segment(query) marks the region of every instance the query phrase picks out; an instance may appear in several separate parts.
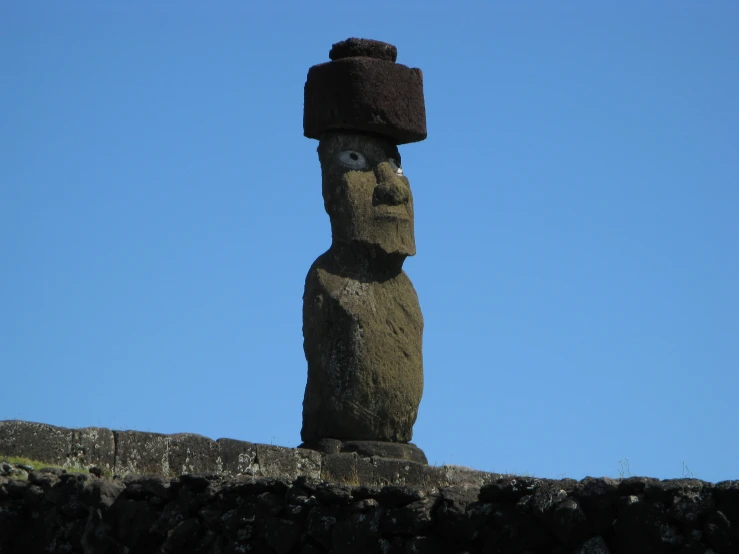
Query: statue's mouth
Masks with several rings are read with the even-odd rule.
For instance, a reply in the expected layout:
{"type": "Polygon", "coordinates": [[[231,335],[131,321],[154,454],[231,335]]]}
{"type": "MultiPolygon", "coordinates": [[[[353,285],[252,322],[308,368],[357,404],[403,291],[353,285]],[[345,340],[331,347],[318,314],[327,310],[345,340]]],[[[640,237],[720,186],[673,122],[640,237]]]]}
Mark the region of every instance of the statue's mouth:
{"type": "Polygon", "coordinates": [[[410,219],[407,206],[405,205],[392,206],[388,205],[379,205],[374,207],[375,213],[375,218],[380,219],[406,220],[410,219]]]}

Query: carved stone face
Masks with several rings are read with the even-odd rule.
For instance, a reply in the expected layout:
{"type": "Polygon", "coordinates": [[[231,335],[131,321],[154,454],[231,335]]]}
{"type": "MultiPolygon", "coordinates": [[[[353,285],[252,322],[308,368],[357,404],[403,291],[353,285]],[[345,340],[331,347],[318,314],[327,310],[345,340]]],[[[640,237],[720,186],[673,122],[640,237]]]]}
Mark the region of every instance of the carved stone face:
{"type": "Polygon", "coordinates": [[[318,150],[322,169],[324,206],[331,220],[333,241],[347,244],[360,243],[379,249],[382,253],[406,256],[415,254],[413,201],[408,179],[403,175],[398,150],[394,144],[378,136],[336,132],[325,135],[320,142],[318,150]]]}

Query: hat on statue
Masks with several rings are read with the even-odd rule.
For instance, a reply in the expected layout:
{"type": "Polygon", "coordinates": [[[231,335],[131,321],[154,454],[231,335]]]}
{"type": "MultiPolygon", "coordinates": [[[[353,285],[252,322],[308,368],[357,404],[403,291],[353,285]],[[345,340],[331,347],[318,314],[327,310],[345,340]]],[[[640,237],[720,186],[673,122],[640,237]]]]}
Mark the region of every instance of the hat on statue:
{"type": "Polygon", "coordinates": [[[327,131],[353,131],[379,134],[391,138],[397,145],[421,141],[427,137],[422,70],[395,63],[397,52],[396,46],[375,40],[351,38],[333,45],[329,55],[332,61],[313,66],[309,70],[304,91],[304,136],[318,140],[327,131]]]}

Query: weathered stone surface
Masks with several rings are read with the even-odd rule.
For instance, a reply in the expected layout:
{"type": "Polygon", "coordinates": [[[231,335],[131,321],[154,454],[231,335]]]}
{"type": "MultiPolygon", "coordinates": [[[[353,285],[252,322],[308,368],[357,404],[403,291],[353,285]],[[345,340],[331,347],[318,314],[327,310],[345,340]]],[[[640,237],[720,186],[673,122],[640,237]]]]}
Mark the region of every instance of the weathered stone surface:
{"type": "Polygon", "coordinates": [[[331,539],[334,527],[339,517],[339,509],[329,506],[316,506],[310,511],[307,522],[306,531],[308,536],[317,543],[327,550],[331,549],[331,539]]]}
{"type": "Polygon", "coordinates": [[[367,57],[395,62],[397,58],[397,48],[390,44],[375,40],[355,38],[350,38],[333,45],[329,53],[329,59],[336,60],[351,57],[367,57]]]}
{"type": "Polygon", "coordinates": [[[221,438],[216,441],[220,451],[220,467],[222,472],[227,475],[247,474],[252,475],[258,474],[258,465],[256,461],[257,451],[256,445],[250,442],[241,441],[225,438],[221,438]]]}
{"type": "MultiPolygon", "coordinates": [[[[319,476],[320,472],[320,456],[311,451],[299,451],[276,446],[262,445],[264,471],[260,472],[260,465],[257,460],[257,444],[225,438],[215,441],[203,436],[186,433],[169,435],[135,431],[113,431],[101,428],[67,429],[43,424],[15,421],[0,421],[0,456],[12,456],[25,457],[72,469],[89,469],[99,475],[113,473],[120,475],[160,474],[164,475],[202,472],[229,475],[245,474],[268,475],[285,473],[285,462],[294,469],[291,474],[319,476]],[[282,452],[283,456],[278,456],[275,452],[282,452]]],[[[25,478],[27,471],[13,466],[9,471],[25,478]]],[[[48,471],[62,471],[51,467],[48,471]]]]}
{"type": "MultiPolygon", "coordinates": [[[[732,554],[739,551],[736,531],[739,521],[722,510],[674,510],[674,499],[706,498],[697,504],[690,500],[688,506],[721,505],[732,515],[738,508],[733,484],[692,483],[687,487],[666,481],[658,493],[651,481],[652,494],[613,496],[614,484],[610,480],[556,481],[525,482],[523,491],[506,479],[487,486],[485,496],[477,486],[454,486],[426,492],[418,488],[394,485],[382,488],[322,482],[304,477],[294,480],[245,476],[224,480],[219,476],[187,474],[167,481],[159,477],[130,476],[123,479],[99,478],[84,474],[57,474],[32,471],[25,480],[0,477],[0,552],[42,553],[47,552],[170,552],[186,553],[249,552],[328,552],[365,553],[476,552],[491,554],[518,552],[561,554],[703,553],[732,554]],[[604,504],[611,504],[618,517],[600,534],[583,524],[593,506],[602,513],[604,504]],[[497,499],[489,502],[482,498],[492,493],[497,499]],[[662,503],[671,498],[671,508],[662,503]]],[[[333,454],[363,460],[354,454],[333,454]]]]}
{"type": "Polygon", "coordinates": [[[542,512],[541,517],[545,524],[552,534],[554,534],[561,543],[569,547],[580,544],[592,535],[592,529],[590,524],[584,513],[576,500],[572,498],[566,498],[542,512]]]}
{"type": "Polygon", "coordinates": [[[554,552],[557,544],[556,538],[549,532],[541,521],[533,515],[532,511],[525,512],[520,509],[521,500],[527,498],[531,500],[531,496],[526,496],[516,502],[512,500],[502,503],[493,504],[492,522],[484,531],[482,552],[487,553],[503,554],[511,552],[554,552]]]}
{"type": "Polygon", "coordinates": [[[478,502],[479,492],[479,487],[465,485],[445,487],[441,489],[441,496],[436,515],[438,531],[445,541],[449,549],[455,549],[478,550],[482,540],[481,531],[493,520],[491,506],[478,502]]]}
{"type": "Polygon", "coordinates": [[[40,423],[12,420],[0,421],[0,456],[24,457],[36,460],[41,460],[66,468],[85,469],[94,466],[113,471],[115,449],[113,433],[108,429],[92,427],[77,429],[68,429],[40,423]]]}
{"type": "Polygon", "coordinates": [[[18,479],[25,479],[29,476],[29,471],[26,467],[21,464],[11,464],[4,462],[0,465],[0,475],[12,477],[18,479]]]}
{"type": "MultiPolygon", "coordinates": [[[[0,463],[0,552],[82,552],[84,547],[113,552],[235,552],[399,552],[448,552],[582,554],[661,552],[733,554],[739,550],[739,480],[713,484],[697,480],[614,479],[555,480],[492,474],[454,466],[435,467],[400,459],[361,456],[356,452],[321,452],[198,437],[182,440],[173,458],[171,436],[148,433],[116,432],[125,455],[136,460],[135,471],[169,466],[183,455],[208,468],[171,478],[172,472],[141,476],[131,472],[119,479],[46,468],[38,471],[22,464],[0,463]],[[230,477],[229,472],[247,470],[253,474],[230,477]]],[[[44,433],[28,436],[37,441],[44,433]]]]}
{"type": "Polygon", "coordinates": [[[321,470],[321,454],[305,449],[295,449],[272,445],[256,444],[258,467],[261,476],[279,476],[294,479],[301,475],[313,478],[320,478],[321,470]]]}
{"type": "MultiPolygon", "coordinates": [[[[98,430],[103,435],[110,433],[114,441],[114,450],[117,454],[110,470],[102,471],[91,467],[90,472],[97,476],[113,474],[126,478],[144,475],[170,476],[185,473],[197,473],[218,475],[226,477],[239,475],[270,476],[294,479],[300,476],[357,485],[374,485],[403,484],[426,487],[436,487],[460,484],[484,485],[501,476],[458,466],[430,467],[422,463],[396,458],[382,457],[389,455],[396,456],[405,449],[412,452],[416,449],[414,445],[387,442],[369,443],[378,447],[379,456],[364,457],[355,452],[339,452],[328,454],[309,449],[294,449],[271,445],[262,445],[230,439],[212,440],[206,437],[190,434],[167,435],[155,433],[132,431],[111,431],[104,429],[98,430]]],[[[18,464],[0,464],[0,474],[21,479],[27,478],[29,471],[18,464]]],[[[28,434],[29,445],[23,446],[26,452],[42,451],[32,441],[46,440],[46,434],[28,434]]],[[[326,440],[327,450],[339,450],[345,447],[342,441],[326,440]]],[[[364,443],[348,441],[348,448],[360,450],[365,456],[371,452],[363,447],[364,443]]],[[[73,436],[73,430],[55,428],[54,435],[73,436]]],[[[42,471],[61,473],[64,469],[51,467],[42,471]]]]}
{"type": "Polygon", "coordinates": [[[367,458],[376,457],[413,461],[419,463],[428,464],[427,459],[422,450],[415,445],[408,443],[398,443],[382,441],[341,441],[337,439],[320,439],[301,444],[298,448],[310,449],[324,454],[347,453],[355,453],[359,456],[367,458]]]}
{"type": "Polygon", "coordinates": [[[644,494],[621,496],[618,502],[618,517],[615,524],[616,531],[618,536],[617,551],[638,554],[650,552],[662,552],[681,546],[685,541],[676,531],[676,527],[669,523],[664,505],[658,502],[650,502],[644,494]],[[659,550],[654,550],[654,546],[647,545],[659,545],[659,550]]]}
{"type": "Polygon", "coordinates": [[[310,449],[325,454],[334,454],[342,452],[343,443],[341,440],[328,438],[322,438],[302,443],[298,448],[310,449]]]}
{"type": "Polygon", "coordinates": [[[501,477],[500,475],[472,469],[467,467],[452,465],[446,465],[435,468],[441,472],[442,476],[439,482],[444,486],[463,485],[473,485],[480,487],[493,482],[501,477]]]}
{"type": "Polygon", "coordinates": [[[80,496],[80,500],[93,509],[106,509],[110,508],[123,491],[126,489],[126,485],[119,480],[94,478],[88,480],[83,484],[80,496]]]}
{"type": "Polygon", "coordinates": [[[546,484],[547,480],[529,477],[507,476],[502,476],[487,484],[481,488],[480,499],[487,502],[504,501],[516,501],[525,496],[531,495],[540,487],[546,484]]]}
{"type": "Polygon", "coordinates": [[[330,134],[321,141],[319,148],[322,169],[324,201],[331,220],[333,241],[330,250],[316,260],[306,278],[303,315],[304,348],[308,364],[308,379],[303,407],[302,439],[306,443],[324,438],[398,442],[410,441],[423,389],[422,344],[423,321],[415,290],[402,269],[403,258],[415,252],[412,197],[407,179],[397,172],[399,155],[394,144],[379,137],[345,134],[330,134]]]}
{"type": "Polygon", "coordinates": [[[378,458],[372,458],[373,472],[373,484],[380,485],[411,485],[422,486],[426,488],[431,488],[445,485],[443,469],[409,461],[401,460],[378,458]]]}
{"type": "Polygon", "coordinates": [[[625,479],[619,480],[618,487],[618,493],[623,496],[634,495],[642,493],[649,484],[658,482],[660,480],[653,478],[633,476],[625,479]]]}
{"type": "Polygon", "coordinates": [[[378,499],[383,506],[388,507],[401,507],[424,499],[428,497],[426,493],[420,489],[404,485],[387,485],[380,488],[375,488],[374,492],[369,495],[378,499]]]}
{"type": "MultiPolygon", "coordinates": [[[[727,552],[732,542],[732,526],[725,514],[718,510],[711,513],[706,519],[703,528],[708,544],[719,552],[727,552]]],[[[734,536],[734,541],[739,543],[739,534],[735,529],[734,536]]]]}
{"type": "Polygon", "coordinates": [[[574,554],[610,554],[607,544],[601,536],[596,536],[586,541],[572,552],[574,554]]]}
{"type": "Polygon", "coordinates": [[[413,461],[417,463],[428,464],[427,459],[422,450],[415,445],[408,443],[396,443],[377,441],[343,441],[341,449],[342,452],[355,452],[362,457],[376,457],[398,459],[413,461]]]}
{"type": "Polygon", "coordinates": [[[304,136],[320,140],[318,151],[321,165],[324,205],[331,221],[332,247],[314,262],[306,278],[303,309],[304,350],[308,364],[308,376],[303,406],[302,446],[330,454],[337,454],[336,440],[345,441],[340,451],[427,463],[424,453],[412,445],[404,448],[378,445],[370,442],[409,443],[423,389],[422,339],[423,321],[417,295],[402,267],[405,257],[415,254],[413,201],[409,183],[402,172],[397,144],[421,140],[427,136],[421,72],[395,63],[397,48],[378,41],[352,38],[334,45],[329,55],[332,61],[310,68],[305,88],[304,136]]]}
{"type": "Polygon", "coordinates": [[[295,545],[299,543],[302,533],[300,522],[293,521],[286,519],[273,517],[268,519],[265,526],[265,536],[267,544],[279,554],[288,554],[295,545]]]}
{"type": "Polygon", "coordinates": [[[354,485],[367,484],[374,484],[374,467],[371,461],[365,458],[361,458],[355,453],[337,453],[328,455],[323,458],[321,478],[326,481],[349,483],[354,485]]]}
{"type": "Polygon", "coordinates": [[[439,499],[438,495],[434,495],[426,498],[420,499],[400,507],[387,509],[384,513],[381,523],[381,527],[384,533],[391,535],[398,535],[412,537],[427,533],[432,530],[434,521],[432,512],[439,499]]]}
{"type": "Polygon", "coordinates": [[[128,475],[122,479],[126,486],[127,494],[128,498],[138,499],[155,497],[164,500],[170,499],[170,493],[171,483],[170,479],[157,475],[147,475],[143,476],[135,475],[128,475]]]}
{"type": "Polygon", "coordinates": [[[372,508],[364,512],[348,513],[338,520],[332,535],[332,552],[339,554],[355,554],[360,551],[371,553],[382,554],[382,547],[380,527],[379,522],[381,514],[380,510],[372,508]]]}
{"type": "Polygon", "coordinates": [[[154,433],[134,431],[114,431],[116,446],[116,457],[114,471],[116,475],[139,474],[155,474],[170,475],[169,454],[169,445],[170,439],[168,435],[154,433]]]}
{"type": "Polygon", "coordinates": [[[323,457],[321,478],[326,481],[379,487],[393,485],[418,487],[425,490],[453,485],[470,485],[479,487],[500,477],[499,475],[487,473],[457,466],[430,466],[412,461],[374,457],[370,459],[360,457],[354,452],[331,454],[323,457]]]}
{"type": "Polygon", "coordinates": [[[418,69],[394,63],[397,56],[397,49],[390,44],[367,39],[349,39],[333,45],[329,57],[333,61],[310,67],[305,85],[303,126],[305,137],[320,139],[328,131],[344,131],[370,133],[390,137],[396,145],[424,140],[427,134],[422,72],[418,69]]]}
{"type": "Polygon", "coordinates": [[[739,480],[732,480],[730,481],[724,481],[716,484],[715,489],[718,509],[722,510],[731,519],[739,519],[739,480]]]}
{"type": "Polygon", "coordinates": [[[200,435],[187,433],[168,435],[168,464],[170,471],[175,474],[190,473],[212,472],[213,468],[217,467],[220,454],[219,446],[214,440],[200,435]]]}

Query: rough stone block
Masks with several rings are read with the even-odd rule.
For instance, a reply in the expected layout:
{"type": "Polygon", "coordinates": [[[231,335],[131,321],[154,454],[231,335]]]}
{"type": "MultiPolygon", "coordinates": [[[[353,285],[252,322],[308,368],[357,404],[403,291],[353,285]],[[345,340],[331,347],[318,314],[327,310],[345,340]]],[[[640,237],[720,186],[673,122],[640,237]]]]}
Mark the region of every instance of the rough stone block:
{"type": "Polygon", "coordinates": [[[351,39],[333,46],[330,55],[332,61],[311,67],[308,73],[304,91],[304,136],[319,139],[324,132],[338,129],[380,134],[391,137],[397,145],[424,140],[427,134],[422,71],[418,69],[395,63],[397,49],[389,44],[363,39],[351,39]]]}
{"type": "Polygon", "coordinates": [[[587,515],[593,527],[594,532],[598,534],[606,533],[616,518],[616,500],[618,496],[618,481],[614,479],[585,477],[573,495],[578,501],[587,515]]]}
{"type": "Polygon", "coordinates": [[[216,442],[220,450],[220,465],[222,473],[226,475],[239,475],[241,474],[254,475],[258,474],[259,467],[256,460],[257,456],[257,449],[254,443],[225,438],[220,438],[216,442]]]}
{"type": "Polygon", "coordinates": [[[503,476],[498,476],[490,483],[482,487],[480,493],[480,500],[486,502],[511,501],[516,501],[525,496],[533,495],[536,490],[547,483],[546,479],[507,475],[503,476]]]}
{"type": "Polygon", "coordinates": [[[133,431],[114,431],[117,447],[117,452],[114,471],[116,475],[139,474],[154,474],[171,475],[169,463],[169,436],[163,434],[133,431]]]}
{"type": "Polygon", "coordinates": [[[391,535],[396,535],[413,536],[425,534],[431,531],[433,524],[433,509],[439,497],[434,496],[421,499],[401,507],[387,509],[381,522],[381,527],[384,532],[391,535]]]}
{"type": "Polygon", "coordinates": [[[566,498],[545,511],[539,516],[553,535],[562,543],[569,546],[574,546],[583,542],[592,534],[592,528],[584,513],[575,499],[570,498],[566,498]]]}
{"type": "Polygon", "coordinates": [[[304,476],[316,479],[320,479],[322,463],[323,461],[322,456],[318,453],[311,450],[301,449],[296,449],[297,476],[304,476]]]}
{"type": "Polygon", "coordinates": [[[328,438],[323,438],[305,442],[298,446],[298,448],[302,448],[314,450],[326,454],[332,454],[342,452],[343,443],[341,440],[328,438]]]}
{"type": "Polygon", "coordinates": [[[0,422],[0,455],[29,458],[68,468],[87,468],[94,466],[113,470],[115,449],[113,432],[108,429],[92,427],[77,429],[69,429],[38,423],[10,420],[0,422]]]}
{"type": "Polygon", "coordinates": [[[112,471],[114,463],[115,451],[115,443],[113,433],[109,428],[88,427],[73,430],[73,439],[71,444],[70,455],[64,467],[87,468],[94,466],[112,471]]]}
{"type": "Polygon", "coordinates": [[[733,521],[739,521],[739,480],[730,480],[717,483],[715,487],[717,500],[719,509],[729,516],[733,521]]]}
{"type": "Polygon", "coordinates": [[[379,456],[377,457],[408,460],[424,464],[428,463],[427,459],[423,451],[415,445],[411,443],[397,443],[382,441],[366,441],[352,440],[350,441],[344,441],[341,446],[341,452],[356,452],[359,456],[366,457],[379,456]]]}
{"type": "MultiPolygon", "coordinates": [[[[120,468],[130,472],[123,479],[64,472],[59,468],[32,469],[23,463],[0,463],[0,552],[219,552],[232,552],[239,543],[255,552],[383,552],[390,554],[458,552],[546,552],[551,554],[666,553],[739,553],[739,480],[714,484],[691,480],[633,479],[626,484],[612,479],[556,480],[489,474],[455,466],[431,467],[405,460],[361,457],[355,452],[321,453],[224,439],[215,442],[197,435],[166,435],[123,431],[112,432],[119,442],[120,468]],[[224,479],[206,473],[230,472],[229,467],[256,473],[224,479]],[[173,479],[167,475],[182,472],[182,464],[189,473],[173,479]]],[[[20,429],[33,439],[21,454],[49,459],[53,456],[38,449],[44,439],[65,455],[81,444],[87,461],[100,448],[100,430],[67,430],[37,424],[13,425],[2,421],[0,438],[6,455],[18,456],[18,450],[8,453],[20,429]]]]}
{"type": "Polygon", "coordinates": [[[373,472],[373,484],[384,485],[414,485],[423,487],[443,485],[443,474],[440,469],[410,461],[404,460],[387,459],[375,457],[372,458],[373,472]]]}
{"type": "Polygon", "coordinates": [[[184,433],[169,435],[168,454],[168,459],[170,471],[176,474],[203,473],[221,473],[218,462],[220,455],[220,450],[216,441],[200,435],[184,433]]]}
{"type": "Polygon", "coordinates": [[[72,431],[45,424],[11,420],[0,422],[0,456],[22,457],[44,461],[60,466],[65,461],[69,443],[72,437],[72,431]]]}
{"type": "Polygon", "coordinates": [[[300,542],[301,534],[301,526],[299,522],[289,520],[281,518],[272,517],[267,520],[265,526],[265,536],[267,544],[275,551],[279,554],[287,554],[292,550],[294,546],[300,542]]]}
{"type": "Polygon", "coordinates": [[[358,485],[369,485],[374,484],[374,468],[370,459],[364,458],[360,458],[355,452],[349,453],[340,453],[325,455],[323,459],[322,471],[320,476],[323,481],[330,482],[334,482],[358,485]]]}
{"type": "Polygon", "coordinates": [[[347,40],[334,44],[329,53],[329,59],[336,60],[351,57],[367,57],[394,62],[397,60],[397,48],[393,45],[379,41],[369,39],[349,38],[347,40]]]}
{"type": "Polygon", "coordinates": [[[300,476],[319,478],[321,471],[321,454],[311,450],[289,448],[272,445],[256,444],[257,460],[259,467],[259,475],[267,477],[281,477],[289,479],[295,479],[300,476]]]}
{"type": "Polygon", "coordinates": [[[106,510],[111,507],[122,492],[126,489],[126,485],[120,480],[104,479],[91,479],[83,483],[80,499],[83,503],[92,508],[106,510]]]}
{"type": "Polygon", "coordinates": [[[492,482],[497,478],[501,476],[499,475],[477,470],[461,466],[451,465],[446,465],[439,468],[443,472],[445,484],[450,486],[457,485],[472,485],[480,487],[492,482]]]}
{"type": "Polygon", "coordinates": [[[600,536],[596,536],[586,541],[575,550],[574,549],[573,554],[611,554],[604,539],[600,536]]]}

